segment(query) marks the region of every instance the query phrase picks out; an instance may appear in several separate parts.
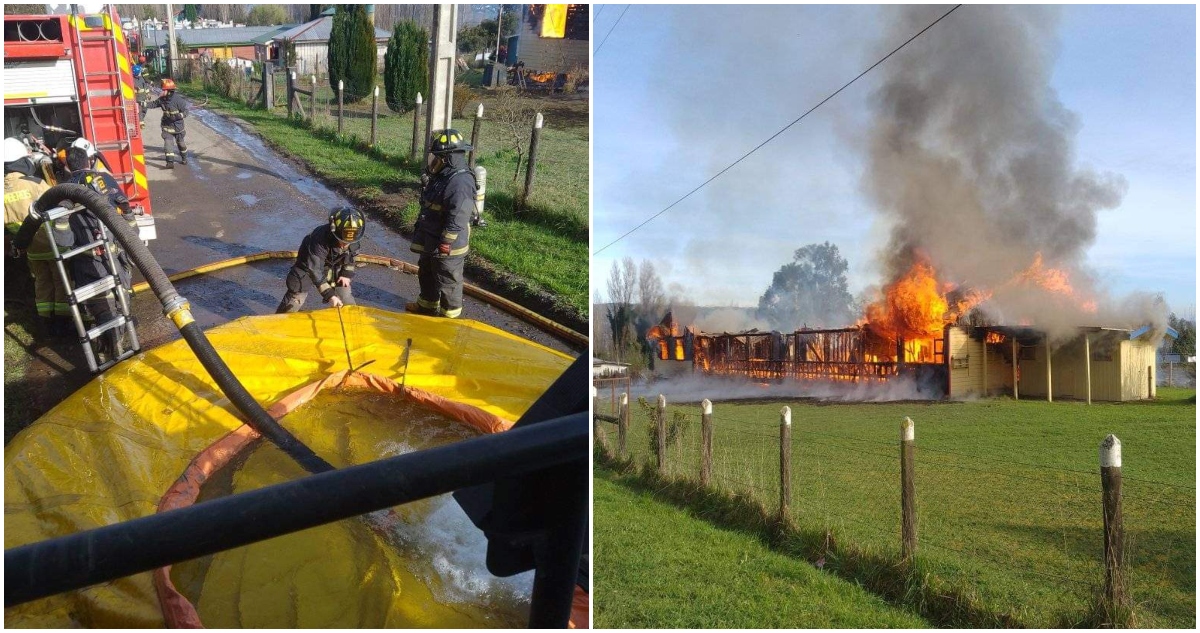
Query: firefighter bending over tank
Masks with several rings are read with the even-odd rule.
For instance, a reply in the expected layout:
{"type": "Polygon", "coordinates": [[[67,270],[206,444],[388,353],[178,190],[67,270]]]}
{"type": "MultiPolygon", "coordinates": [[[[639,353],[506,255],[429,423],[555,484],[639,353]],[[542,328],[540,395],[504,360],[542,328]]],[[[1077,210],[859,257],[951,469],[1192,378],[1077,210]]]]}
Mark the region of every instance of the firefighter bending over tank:
{"type": "Polygon", "coordinates": [[[186,146],[184,140],[186,132],[184,122],[188,110],[186,100],[175,92],[176,88],[175,82],[170,77],[162,80],[162,95],[147,105],[146,110],[157,108],[162,109],[161,131],[166,159],[166,169],[174,169],[175,147],[178,146],[178,156],[182,164],[187,164],[186,146]]]}
{"type": "MultiPolygon", "coordinates": [[[[116,274],[127,292],[131,285],[131,264],[127,255],[114,240],[109,239],[105,245],[95,248],[89,253],[81,253],[67,260],[74,287],[78,288],[116,274]],[[118,270],[110,271],[104,249],[111,249],[118,270]]],[[[70,182],[84,185],[105,196],[136,230],[136,223],[130,211],[129,201],[117,182],[110,174],[95,169],[93,162],[84,149],[77,147],[67,149],[67,161],[71,174],[70,182]]],[[[90,210],[85,209],[56,220],[52,225],[55,242],[61,252],[103,239],[105,235],[101,220],[90,210]]],[[[85,300],[83,305],[95,326],[106,323],[114,318],[117,307],[111,292],[85,300]]],[[[123,328],[110,329],[98,342],[97,351],[102,355],[113,357],[123,352],[119,344],[123,328]]]]}
{"type": "Polygon", "coordinates": [[[465,257],[469,249],[470,222],[475,209],[476,180],[474,175],[467,165],[466,152],[472,149],[456,129],[447,129],[433,132],[430,151],[434,158],[428,170],[431,176],[422,193],[420,211],[410,249],[420,255],[418,263],[419,296],[417,301],[406,304],[406,311],[434,316],[457,317],[462,313],[463,275],[465,257]]]}
{"type": "MultiPolygon", "coordinates": [[[[69,316],[70,307],[62,281],[55,268],[53,253],[48,236],[45,231],[38,231],[29,243],[24,244],[12,243],[12,255],[19,257],[24,250],[33,277],[36,311],[46,335],[53,336],[65,336],[74,331],[69,316]]],[[[32,204],[50,188],[40,177],[41,171],[34,163],[27,146],[19,139],[9,137],[3,141],[6,242],[14,237],[29,214],[32,204]]]]}
{"type": "Polygon", "coordinates": [[[327,223],[319,226],[303,239],[298,251],[297,258],[286,278],[287,291],[275,313],[299,312],[307,296],[305,285],[310,282],[317,290],[324,301],[334,307],[355,304],[351,291],[351,283],[354,273],[356,254],[365,231],[365,216],[360,210],[349,208],[334,210],[327,223]]]}

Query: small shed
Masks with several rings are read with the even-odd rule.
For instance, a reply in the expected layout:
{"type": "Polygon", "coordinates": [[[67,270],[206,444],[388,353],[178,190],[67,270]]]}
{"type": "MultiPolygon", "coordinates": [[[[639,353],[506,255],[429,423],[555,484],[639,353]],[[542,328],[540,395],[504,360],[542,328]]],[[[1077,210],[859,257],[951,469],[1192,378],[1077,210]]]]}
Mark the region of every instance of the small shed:
{"type": "Polygon", "coordinates": [[[628,370],[629,364],[605,360],[594,357],[592,359],[592,374],[593,378],[609,378],[624,377],[628,376],[628,370]]]}
{"type": "MultiPolygon", "coordinates": [[[[328,71],[328,44],[332,30],[334,8],[327,10],[317,19],[276,34],[272,39],[274,45],[281,47],[290,43],[294,44],[297,58],[296,70],[299,75],[312,75],[325,76],[328,71]]],[[[375,28],[377,56],[377,67],[381,72],[384,65],[384,57],[390,36],[389,32],[379,28],[375,28]]]]}
{"type": "MultiPolygon", "coordinates": [[[[946,361],[948,365],[948,395],[952,398],[1008,394],[1015,398],[1055,399],[1062,398],[1089,401],[1128,401],[1155,397],[1157,380],[1156,348],[1161,339],[1148,325],[1134,330],[1109,327],[1080,327],[1076,336],[1064,342],[1053,343],[1046,333],[1030,327],[996,326],[981,326],[970,328],[947,326],[945,333],[946,361]]],[[[1166,328],[1166,336],[1177,337],[1175,330],[1166,328]]]]}

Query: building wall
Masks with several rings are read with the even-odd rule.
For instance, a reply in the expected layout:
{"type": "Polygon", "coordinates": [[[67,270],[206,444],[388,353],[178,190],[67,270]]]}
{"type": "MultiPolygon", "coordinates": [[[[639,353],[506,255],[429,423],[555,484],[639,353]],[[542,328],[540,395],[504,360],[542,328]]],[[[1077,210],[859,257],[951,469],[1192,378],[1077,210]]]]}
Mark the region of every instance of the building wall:
{"type": "Polygon", "coordinates": [[[1148,340],[1135,340],[1123,341],[1121,347],[1120,362],[1124,388],[1123,393],[1123,400],[1132,400],[1148,398],[1152,398],[1156,396],[1157,367],[1154,347],[1148,340]]]}
{"type": "MultiPolygon", "coordinates": [[[[313,42],[311,43],[300,43],[296,44],[297,62],[297,75],[317,75],[323,77],[328,74],[328,42],[313,42]]],[[[384,56],[386,52],[386,43],[377,44],[377,73],[382,74],[384,67],[384,56]]]]}
{"type": "Polygon", "coordinates": [[[586,40],[577,40],[553,38],[542,38],[527,19],[521,19],[518,33],[517,59],[507,61],[511,65],[524,61],[527,70],[538,72],[569,72],[578,67],[589,68],[590,42],[586,40]]]}
{"type": "Polygon", "coordinates": [[[949,398],[959,398],[981,394],[983,390],[983,367],[981,343],[968,336],[965,330],[957,327],[949,327],[947,331],[946,357],[950,365],[949,371],[950,379],[949,398]]]}
{"type": "Polygon", "coordinates": [[[1005,351],[1010,343],[986,344],[986,369],[985,365],[985,343],[974,340],[963,329],[951,326],[947,330],[948,336],[946,352],[950,365],[950,398],[956,398],[986,395],[1011,395],[1012,381],[1012,366],[1004,357],[1005,351]],[[967,367],[961,367],[963,358],[966,358],[967,367]],[[956,364],[955,359],[961,360],[956,364]]]}

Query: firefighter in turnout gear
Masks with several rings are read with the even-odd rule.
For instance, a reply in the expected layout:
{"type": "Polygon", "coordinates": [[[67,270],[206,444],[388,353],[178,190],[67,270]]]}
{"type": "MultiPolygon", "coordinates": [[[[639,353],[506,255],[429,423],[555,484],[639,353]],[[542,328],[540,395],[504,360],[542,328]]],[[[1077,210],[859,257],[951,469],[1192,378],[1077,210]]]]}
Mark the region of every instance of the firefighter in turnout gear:
{"type": "Polygon", "coordinates": [[[161,131],[166,157],[166,168],[174,169],[175,148],[177,145],[179,159],[182,164],[187,164],[186,146],[184,141],[185,133],[184,119],[187,115],[188,108],[185,99],[175,92],[176,88],[175,82],[169,78],[161,80],[162,93],[159,98],[149,103],[147,110],[157,108],[162,110],[161,131]]]}
{"type": "Polygon", "coordinates": [[[324,301],[334,307],[355,304],[351,291],[351,282],[354,274],[355,258],[365,231],[365,216],[360,210],[349,208],[342,208],[331,213],[328,222],[316,228],[304,238],[298,250],[297,258],[286,278],[287,291],[275,313],[299,312],[307,296],[305,285],[310,282],[317,290],[324,301]]]}
{"type": "MultiPolygon", "coordinates": [[[[53,252],[48,234],[39,230],[28,243],[20,244],[13,240],[11,253],[18,258],[24,250],[34,282],[34,292],[36,311],[46,334],[56,336],[70,331],[70,308],[65,289],[55,268],[53,252]]],[[[12,240],[28,216],[33,203],[50,188],[40,177],[41,172],[35,165],[26,145],[17,138],[6,138],[3,143],[6,241],[12,240]]]]}
{"type": "Polygon", "coordinates": [[[132,71],[136,93],[136,100],[138,104],[139,112],[139,118],[141,127],[145,126],[145,118],[146,112],[152,99],[152,85],[145,68],[144,63],[145,58],[141,57],[138,64],[134,65],[132,71]]]}
{"type": "Polygon", "coordinates": [[[420,293],[417,301],[406,304],[406,311],[429,315],[456,318],[462,313],[463,272],[470,236],[470,222],[475,209],[476,179],[467,165],[466,152],[473,149],[456,129],[434,131],[431,141],[432,162],[429,169],[430,179],[423,189],[414,237],[410,249],[419,254],[418,273],[420,293]]]}
{"type": "MultiPolygon", "coordinates": [[[[91,253],[82,253],[67,260],[74,288],[78,288],[116,274],[127,293],[131,286],[131,263],[127,255],[114,240],[108,239],[104,245],[94,248],[91,253]],[[105,249],[111,249],[118,270],[110,271],[105,249]]],[[[96,170],[84,149],[73,147],[68,150],[67,157],[72,183],[85,185],[104,196],[129,220],[133,220],[128,199],[116,181],[110,174],[96,170]]],[[[55,243],[61,252],[103,239],[105,235],[100,219],[91,211],[86,209],[55,220],[52,226],[55,243]]],[[[94,326],[112,321],[117,307],[111,293],[105,294],[85,300],[83,305],[94,326]]],[[[104,356],[112,357],[120,354],[122,329],[111,329],[97,343],[97,351],[104,356]]]]}

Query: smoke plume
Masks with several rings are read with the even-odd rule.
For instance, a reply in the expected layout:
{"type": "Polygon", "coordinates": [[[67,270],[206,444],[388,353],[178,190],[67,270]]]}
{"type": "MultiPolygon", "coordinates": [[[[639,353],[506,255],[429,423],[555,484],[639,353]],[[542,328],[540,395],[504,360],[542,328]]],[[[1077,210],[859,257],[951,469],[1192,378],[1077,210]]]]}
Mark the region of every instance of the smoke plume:
{"type": "MultiPolygon", "coordinates": [[[[989,317],[1013,324],[1024,321],[1044,330],[1062,332],[1072,326],[1094,324],[1101,315],[1078,298],[1099,296],[1098,286],[1082,265],[1086,251],[1095,239],[1098,212],[1119,206],[1128,184],[1120,175],[1096,172],[1077,164],[1074,146],[1080,122],[1061,102],[1050,84],[1059,11],[1044,6],[964,6],[878,68],[884,80],[872,99],[873,119],[868,138],[869,162],[863,178],[863,188],[894,227],[882,258],[886,279],[893,280],[906,273],[916,259],[925,258],[934,266],[941,281],[995,292],[982,308],[989,317]],[[1074,294],[1065,301],[1034,284],[1011,284],[1041,256],[1045,267],[1066,272],[1074,294]]],[[[897,8],[883,40],[889,48],[925,27],[943,9],[926,6],[897,8]]]]}

